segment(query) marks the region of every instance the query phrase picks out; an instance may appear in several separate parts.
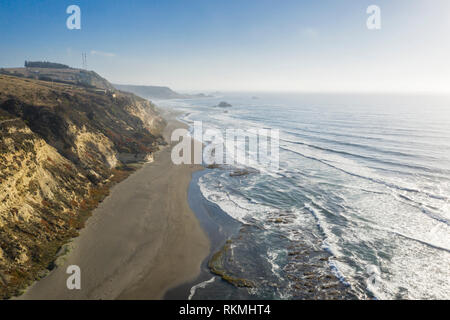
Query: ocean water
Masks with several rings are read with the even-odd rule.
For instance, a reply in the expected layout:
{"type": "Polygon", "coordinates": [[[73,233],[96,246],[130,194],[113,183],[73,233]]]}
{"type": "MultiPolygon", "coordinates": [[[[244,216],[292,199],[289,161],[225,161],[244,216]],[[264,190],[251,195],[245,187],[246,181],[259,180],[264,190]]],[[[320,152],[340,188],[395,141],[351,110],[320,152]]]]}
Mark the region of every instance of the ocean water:
{"type": "Polygon", "coordinates": [[[241,232],[235,235],[227,248],[224,266],[232,276],[251,280],[255,285],[250,288],[239,288],[226,284],[214,275],[191,290],[190,298],[272,298],[277,299],[312,298],[445,299],[450,299],[450,100],[447,96],[358,95],[229,93],[219,97],[194,100],[159,101],[158,106],[174,108],[183,112],[180,119],[190,124],[202,120],[204,128],[228,129],[273,128],[280,130],[279,171],[269,171],[257,164],[252,164],[254,170],[248,175],[237,177],[229,176],[234,169],[226,166],[216,169],[207,169],[198,180],[198,187],[205,198],[242,224],[241,232]],[[227,101],[233,106],[229,108],[214,107],[221,101],[227,101]]]}

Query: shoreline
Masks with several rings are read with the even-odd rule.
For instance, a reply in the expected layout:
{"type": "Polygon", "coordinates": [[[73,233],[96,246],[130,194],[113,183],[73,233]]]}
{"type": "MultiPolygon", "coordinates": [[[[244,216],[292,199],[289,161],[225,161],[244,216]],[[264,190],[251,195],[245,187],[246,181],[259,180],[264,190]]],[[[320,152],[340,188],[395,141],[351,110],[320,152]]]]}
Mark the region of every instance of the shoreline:
{"type": "MultiPolygon", "coordinates": [[[[215,204],[207,200],[201,192],[197,181],[206,173],[208,169],[204,169],[206,170],[194,172],[193,177],[190,183],[188,193],[188,201],[201,226],[209,238],[210,244],[210,249],[209,253],[202,262],[200,274],[194,279],[186,282],[176,287],[172,288],[166,292],[164,299],[171,300],[185,300],[189,299],[200,285],[210,281],[213,277],[215,281],[222,281],[221,277],[211,272],[208,265],[213,255],[222,249],[228,239],[238,233],[242,225],[241,223],[235,220],[222,210],[215,204]]],[[[223,285],[228,285],[225,281],[223,285]]]]}
{"type": "Polygon", "coordinates": [[[173,165],[170,156],[171,150],[170,135],[174,129],[189,127],[176,119],[176,114],[160,109],[161,115],[168,121],[163,136],[170,144],[155,153],[153,162],[144,165],[126,179],[112,188],[109,196],[96,208],[77,238],[71,242],[73,250],[62,258],[64,262],[47,276],[29,287],[18,299],[162,299],[169,290],[193,281],[198,277],[201,271],[201,265],[210,254],[210,241],[188,202],[188,188],[194,173],[203,169],[201,165],[173,165]],[[67,277],[66,270],[69,265],[78,265],[81,271],[81,290],[69,290],[66,285],[67,277]]]}
{"type": "MultiPolygon", "coordinates": [[[[223,168],[207,167],[205,170],[193,173],[188,193],[189,204],[209,238],[211,243],[211,249],[207,258],[202,262],[201,271],[198,277],[168,291],[163,298],[176,300],[185,299],[229,299],[233,300],[264,299],[325,299],[340,300],[357,298],[348,283],[338,276],[329,261],[332,255],[321,246],[320,239],[313,243],[303,238],[290,238],[266,226],[258,221],[239,221],[222,209],[216,201],[207,199],[200,190],[199,180],[206,175],[206,183],[220,183],[223,168]]],[[[276,226],[285,222],[291,213],[280,208],[278,212],[267,218],[266,222],[276,226]]],[[[233,177],[233,169],[228,176],[233,177]]],[[[303,231],[299,227],[297,233],[303,231]]]]}

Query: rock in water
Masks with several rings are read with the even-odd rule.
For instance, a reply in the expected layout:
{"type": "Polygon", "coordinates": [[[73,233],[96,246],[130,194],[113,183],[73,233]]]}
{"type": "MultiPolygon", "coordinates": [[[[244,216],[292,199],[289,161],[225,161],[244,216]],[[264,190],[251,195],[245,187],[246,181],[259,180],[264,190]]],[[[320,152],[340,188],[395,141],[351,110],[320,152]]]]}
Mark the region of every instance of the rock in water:
{"type": "Polygon", "coordinates": [[[228,107],[232,107],[232,105],[227,102],[223,101],[221,102],[216,106],[219,107],[224,108],[228,107]]]}

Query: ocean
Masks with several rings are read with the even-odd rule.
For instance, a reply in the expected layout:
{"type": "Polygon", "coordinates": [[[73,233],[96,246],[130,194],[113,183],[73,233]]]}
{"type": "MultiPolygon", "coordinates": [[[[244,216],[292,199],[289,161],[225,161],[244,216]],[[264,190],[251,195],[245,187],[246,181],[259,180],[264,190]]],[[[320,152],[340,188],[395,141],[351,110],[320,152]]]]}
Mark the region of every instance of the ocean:
{"type": "Polygon", "coordinates": [[[254,163],[245,176],[229,175],[237,169],[229,166],[205,170],[195,175],[191,189],[201,194],[204,208],[211,208],[210,215],[227,215],[216,222],[234,226],[217,248],[221,255],[212,257],[219,261],[218,270],[233,280],[227,282],[204,266],[204,274],[190,290],[190,299],[248,298],[253,299],[450,299],[450,97],[426,95],[313,94],[227,93],[216,97],[191,100],[166,100],[156,102],[161,108],[168,107],[181,111],[180,120],[192,125],[194,121],[202,121],[204,128],[229,129],[272,128],[280,130],[279,169],[274,171],[254,163]],[[216,107],[223,100],[233,106],[225,108],[216,107]]]}

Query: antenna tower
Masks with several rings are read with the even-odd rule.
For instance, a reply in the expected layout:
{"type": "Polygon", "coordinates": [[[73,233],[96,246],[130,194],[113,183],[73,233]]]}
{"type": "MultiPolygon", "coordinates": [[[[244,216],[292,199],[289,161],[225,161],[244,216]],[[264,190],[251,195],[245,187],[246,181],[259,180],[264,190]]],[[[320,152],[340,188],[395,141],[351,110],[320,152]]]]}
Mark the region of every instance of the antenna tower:
{"type": "Polygon", "coordinates": [[[86,70],[87,70],[87,57],[86,53],[82,53],[82,68],[86,70]]]}

